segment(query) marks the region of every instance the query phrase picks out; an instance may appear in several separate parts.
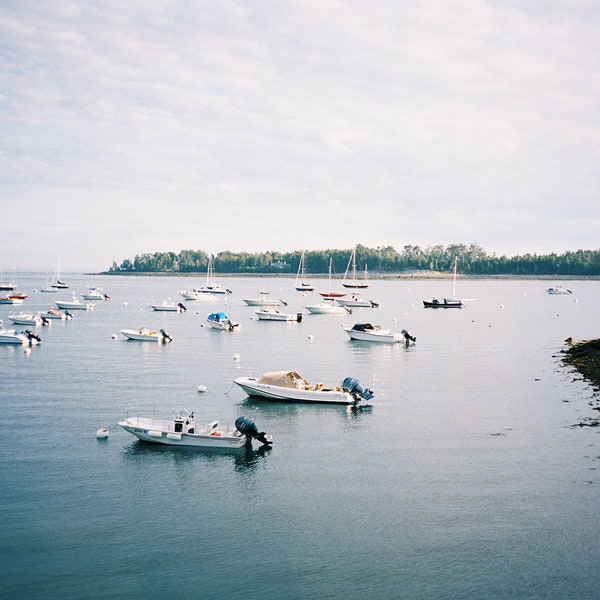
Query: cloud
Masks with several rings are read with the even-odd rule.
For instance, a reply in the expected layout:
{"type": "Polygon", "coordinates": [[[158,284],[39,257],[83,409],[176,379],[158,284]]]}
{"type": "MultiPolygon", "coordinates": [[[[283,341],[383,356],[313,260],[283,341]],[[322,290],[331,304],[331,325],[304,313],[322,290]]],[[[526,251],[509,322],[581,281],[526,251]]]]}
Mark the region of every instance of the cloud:
{"type": "MultiPolygon", "coordinates": [[[[507,254],[526,247],[560,251],[597,245],[597,231],[579,227],[583,219],[597,224],[599,83],[596,72],[598,10],[592,2],[496,2],[464,0],[455,3],[327,1],[186,3],[178,0],[148,3],[130,2],[15,3],[0,9],[2,95],[0,101],[0,192],[4,209],[15,202],[30,209],[35,227],[53,227],[40,219],[49,198],[61,212],[77,206],[72,222],[73,237],[84,241],[91,220],[97,241],[108,235],[115,245],[81,258],[101,268],[136,245],[127,242],[129,221],[136,219],[160,231],[160,237],[139,235],[137,252],[154,251],[145,245],[242,250],[350,247],[356,242],[372,245],[451,242],[478,243],[488,250],[507,254]],[[216,209],[226,217],[227,228],[203,227],[206,215],[216,209]]],[[[10,211],[7,227],[15,233],[20,225],[17,211],[10,211]]]]}

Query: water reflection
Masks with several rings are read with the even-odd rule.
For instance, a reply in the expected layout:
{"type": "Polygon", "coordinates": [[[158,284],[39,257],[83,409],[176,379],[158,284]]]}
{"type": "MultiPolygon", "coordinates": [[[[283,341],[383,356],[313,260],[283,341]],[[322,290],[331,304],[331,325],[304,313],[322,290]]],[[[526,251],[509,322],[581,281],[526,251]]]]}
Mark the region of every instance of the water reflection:
{"type": "Polygon", "coordinates": [[[247,444],[239,448],[203,448],[157,444],[136,439],[123,449],[123,457],[128,460],[145,465],[148,460],[152,459],[163,462],[168,461],[176,465],[201,461],[208,464],[223,464],[232,460],[236,472],[249,472],[253,471],[266,460],[270,453],[271,447],[262,445],[258,447],[247,444]]]}
{"type": "Polygon", "coordinates": [[[275,401],[256,397],[249,396],[242,401],[241,406],[246,406],[256,411],[259,410],[265,415],[275,418],[289,418],[301,415],[309,411],[313,414],[321,412],[329,414],[334,413],[348,419],[355,419],[363,414],[371,413],[373,408],[371,404],[346,405],[338,404],[327,405],[319,403],[292,403],[275,401]]]}

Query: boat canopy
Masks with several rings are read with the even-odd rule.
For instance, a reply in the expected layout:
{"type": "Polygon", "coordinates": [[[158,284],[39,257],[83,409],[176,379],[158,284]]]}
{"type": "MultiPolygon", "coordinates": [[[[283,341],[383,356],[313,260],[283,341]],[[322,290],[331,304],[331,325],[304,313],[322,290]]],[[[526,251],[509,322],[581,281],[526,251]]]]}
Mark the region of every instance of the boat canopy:
{"type": "Polygon", "coordinates": [[[376,327],[369,323],[356,323],[352,328],[352,330],[359,331],[372,331],[378,327],[376,327]]]}
{"type": "Polygon", "coordinates": [[[305,379],[295,371],[280,371],[276,372],[271,372],[263,374],[257,381],[257,383],[289,388],[301,388],[309,385],[305,379]]]}
{"type": "Polygon", "coordinates": [[[210,320],[218,322],[222,321],[226,321],[228,318],[224,312],[217,312],[215,313],[211,313],[208,318],[210,320]]]}

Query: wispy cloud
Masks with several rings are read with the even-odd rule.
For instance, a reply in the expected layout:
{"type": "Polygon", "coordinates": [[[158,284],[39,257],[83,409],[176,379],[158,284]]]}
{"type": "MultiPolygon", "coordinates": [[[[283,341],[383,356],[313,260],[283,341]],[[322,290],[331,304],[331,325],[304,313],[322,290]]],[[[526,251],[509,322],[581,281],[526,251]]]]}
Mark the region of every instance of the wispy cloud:
{"type": "MultiPolygon", "coordinates": [[[[138,252],[187,248],[250,250],[336,247],[474,242],[498,253],[594,248],[598,246],[599,80],[597,70],[599,9],[594,2],[489,2],[474,0],[407,2],[310,1],[132,2],[5,3],[0,9],[0,198],[9,233],[18,234],[24,211],[39,236],[22,255],[23,266],[33,266],[45,257],[51,239],[67,234],[79,251],[81,268],[101,268],[138,252]]],[[[15,252],[1,241],[0,254],[15,252]]]]}

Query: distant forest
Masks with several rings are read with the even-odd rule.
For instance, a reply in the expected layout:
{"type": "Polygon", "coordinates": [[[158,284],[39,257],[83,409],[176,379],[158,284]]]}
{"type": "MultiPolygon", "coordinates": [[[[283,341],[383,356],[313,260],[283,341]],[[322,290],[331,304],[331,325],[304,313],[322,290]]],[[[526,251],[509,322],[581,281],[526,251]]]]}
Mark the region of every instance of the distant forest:
{"type": "MultiPolygon", "coordinates": [[[[489,255],[478,245],[455,244],[446,246],[439,245],[424,247],[406,245],[400,253],[390,246],[373,248],[357,245],[356,250],[357,271],[367,272],[372,275],[397,274],[409,272],[448,272],[453,270],[456,258],[460,275],[581,276],[600,276],[600,250],[580,250],[548,255],[527,254],[513,257],[489,255]]],[[[216,274],[293,274],[297,272],[302,251],[284,252],[271,251],[256,253],[223,251],[213,256],[213,266],[216,274]]],[[[199,273],[207,271],[209,259],[208,253],[198,250],[183,250],[179,252],[159,252],[136,255],[133,260],[126,259],[120,264],[113,262],[108,273],[199,273]]],[[[345,272],[351,252],[351,248],[305,251],[305,269],[307,274],[326,274],[332,258],[332,272],[338,275],[345,272]]]]}

